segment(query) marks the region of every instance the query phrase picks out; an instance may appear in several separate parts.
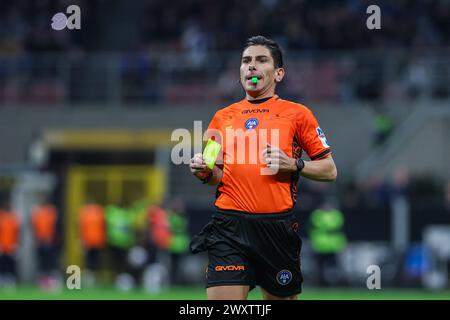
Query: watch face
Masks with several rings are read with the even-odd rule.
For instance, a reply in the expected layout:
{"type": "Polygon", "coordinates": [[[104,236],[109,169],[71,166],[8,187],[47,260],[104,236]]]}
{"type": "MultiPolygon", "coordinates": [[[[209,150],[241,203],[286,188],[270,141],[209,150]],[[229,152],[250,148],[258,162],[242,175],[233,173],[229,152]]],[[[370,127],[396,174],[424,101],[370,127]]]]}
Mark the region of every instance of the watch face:
{"type": "Polygon", "coordinates": [[[297,165],[297,169],[300,171],[302,170],[304,166],[304,161],[303,163],[302,159],[298,158],[300,159],[297,159],[296,164],[297,165]]]}

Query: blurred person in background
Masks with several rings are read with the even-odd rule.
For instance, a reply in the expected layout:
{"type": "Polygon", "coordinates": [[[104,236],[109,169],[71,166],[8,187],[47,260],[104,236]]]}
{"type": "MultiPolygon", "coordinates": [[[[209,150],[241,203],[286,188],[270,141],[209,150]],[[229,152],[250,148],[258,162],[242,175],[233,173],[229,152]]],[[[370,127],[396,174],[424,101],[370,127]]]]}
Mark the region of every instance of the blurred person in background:
{"type": "Polygon", "coordinates": [[[337,171],[326,137],[312,111],[305,106],[282,99],[275,92],[278,84],[283,80],[285,73],[281,49],[277,43],[262,36],[256,36],[248,39],[242,52],[240,67],[240,80],[245,93],[244,99],[216,112],[208,128],[209,134],[217,134],[218,139],[226,136],[227,128],[254,130],[259,149],[253,154],[246,150],[239,150],[250,157],[255,156],[255,163],[236,163],[230,156],[230,151],[240,147],[235,135],[233,141],[221,141],[223,163],[217,163],[212,170],[207,167],[202,153],[195,154],[190,163],[191,173],[204,184],[218,185],[215,204],[217,208],[212,220],[191,242],[191,253],[208,252],[209,264],[207,270],[207,299],[247,299],[249,291],[257,285],[261,287],[264,300],[296,299],[301,290],[303,279],[300,267],[301,240],[298,234],[299,223],[292,212],[296,202],[297,183],[300,176],[310,179],[327,182],[336,181],[337,171]],[[277,142],[271,134],[272,140],[262,139],[258,142],[257,134],[269,129],[278,131],[281,138],[277,142]],[[312,161],[304,161],[301,156],[304,149],[312,161]],[[268,170],[270,174],[262,174],[262,170],[268,170]]]}
{"type": "Polygon", "coordinates": [[[171,285],[178,285],[182,284],[181,258],[188,252],[190,238],[188,232],[188,220],[186,216],[184,202],[180,199],[177,198],[173,199],[169,199],[163,207],[155,205],[151,206],[149,210],[149,227],[151,246],[150,263],[161,263],[161,256],[168,253],[168,264],[166,267],[169,272],[171,285]],[[160,256],[158,253],[164,253],[160,256]]]}
{"type": "Polygon", "coordinates": [[[87,278],[88,285],[93,285],[95,284],[100,265],[100,255],[106,243],[106,230],[104,208],[100,205],[90,202],[89,202],[80,208],[79,224],[80,228],[80,234],[85,256],[85,263],[86,267],[85,274],[87,278]]]}
{"type": "Polygon", "coordinates": [[[148,209],[148,234],[149,238],[148,249],[148,265],[146,271],[145,281],[144,279],[146,289],[151,292],[158,292],[169,285],[170,281],[169,267],[166,259],[166,253],[168,253],[171,240],[171,234],[168,214],[165,208],[157,204],[153,204],[148,209]]]}
{"type": "Polygon", "coordinates": [[[393,122],[389,115],[386,111],[379,109],[376,114],[374,118],[373,128],[374,142],[375,146],[378,146],[384,143],[390,135],[393,129],[393,122]]]}
{"type": "Polygon", "coordinates": [[[320,286],[325,286],[335,284],[340,281],[337,263],[337,254],[345,249],[347,242],[347,238],[343,230],[344,222],[344,215],[340,210],[329,201],[325,201],[316,209],[310,215],[309,236],[312,248],[316,255],[318,266],[318,282],[320,286]]]}
{"type": "Polygon", "coordinates": [[[148,208],[150,205],[150,200],[141,195],[137,196],[137,200],[132,203],[129,209],[129,214],[131,215],[133,230],[135,238],[134,244],[128,251],[127,259],[129,268],[129,272],[136,283],[143,283],[143,273],[149,260],[148,237],[148,222],[147,218],[148,208]]]}
{"type": "Polygon", "coordinates": [[[39,265],[39,285],[45,290],[53,290],[57,288],[58,284],[58,279],[56,274],[58,270],[56,238],[56,229],[58,214],[56,207],[46,200],[41,200],[39,204],[35,205],[32,209],[31,216],[31,220],[33,232],[37,249],[39,265]]]}
{"type": "Polygon", "coordinates": [[[411,174],[409,170],[400,166],[399,168],[396,168],[391,177],[389,183],[389,188],[390,196],[391,200],[392,200],[398,197],[404,197],[408,199],[411,195],[411,174]]]}
{"type": "Polygon", "coordinates": [[[128,250],[135,244],[135,237],[133,225],[133,215],[121,204],[119,203],[115,205],[108,205],[105,210],[106,223],[107,229],[107,241],[111,255],[112,260],[111,262],[113,270],[117,276],[116,283],[118,286],[121,278],[127,279],[132,276],[128,274],[128,250]]]}
{"type": "Polygon", "coordinates": [[[16,213],[9,208],[9,204],[5,204],[3,208],[0,208],[0,288],[15,288],[17,281],[16,258],[16,253],[19,246],[20,236],[20,220],[16,213]]]}
{"type": "Polygon", "coordinates": [[[189,58],[189,62],[194,66],[200,66],[204,63],[207,56],[208,49],[209,45],[209,41],[207,33],[203,31],[197,23],[193,21],[188,21],[181,36],[181,43],[183,48],[186,52],[189,58]]]}
{"type": "Polygon", "coordinates": [[[160,206],[156,205],[152,205],[149,209],[148,213],[149,221],[149,226],[150,240],[155,251],[151,256],[156,257],[156,252],[158,249],[162,250],[166,250],[169,248],[171,235],[169,222],[168,215],[166,210],[160,206]]]}
{"type": "Polygon", "coordinates": [[[187,228],[188,228],[188,220],[186,216],[184,202],[180,199],[173,199],[169,202],[167,210],[170,232],[170,240],[168,249],[171,254],[171,269],[170,273],[171,277],[171,285],[178,285],[182,284],[182,271],[181,260],[184,255],[188,252],[190,239],[187,228]]]}

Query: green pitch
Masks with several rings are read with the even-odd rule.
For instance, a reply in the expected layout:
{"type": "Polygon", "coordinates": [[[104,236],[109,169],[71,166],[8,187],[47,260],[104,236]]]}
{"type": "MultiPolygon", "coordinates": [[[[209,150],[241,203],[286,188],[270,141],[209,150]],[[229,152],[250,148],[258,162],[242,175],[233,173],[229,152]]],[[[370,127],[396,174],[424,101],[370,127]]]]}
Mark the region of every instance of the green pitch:
{"type": "MultiPolygon", "coordinates": [[[[79,299],[88,300],[154,300],[158,299],[167,300],[203,300],[206,298],[205,291],[201,288],[179,288],[164,291],[158,294],[151,294],[138,290],[127,292],[120,292],[114,289],[98,289],[64,290],[58,293],[41,292],[38,288],[30,287],[22,287],[14,290],[0,290],[0,300],[10,299],[31,300],[75,300],[79,299]]],[[[375,300],[379,299],[392,300],[428,300],[426,299],[450,300],[450,291],[435,292],[423,290],[396,290],[390,289],[372,290],[328,289],[321,289],[305,288],[304,291],[300,296],[300,300],[375,300]]],[[[258,289],[254,289],[249,295],[249,299],[256,300],[261,299],[261,295],[258,289]]]]}

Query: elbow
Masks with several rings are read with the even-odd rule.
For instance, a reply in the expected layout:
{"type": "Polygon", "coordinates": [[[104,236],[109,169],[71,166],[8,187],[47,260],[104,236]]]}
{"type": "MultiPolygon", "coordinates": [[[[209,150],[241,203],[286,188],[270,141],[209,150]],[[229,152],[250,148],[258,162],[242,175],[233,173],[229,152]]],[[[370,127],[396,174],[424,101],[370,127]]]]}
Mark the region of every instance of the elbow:
{"type": "Polygon", "coordinates": [[[331,171],[330,169],[330,172],[327,178],[329,179],[326,179],[330,182],[332,182],[336,181],[337,177],[337,169],[334,165],[331,171]]]}

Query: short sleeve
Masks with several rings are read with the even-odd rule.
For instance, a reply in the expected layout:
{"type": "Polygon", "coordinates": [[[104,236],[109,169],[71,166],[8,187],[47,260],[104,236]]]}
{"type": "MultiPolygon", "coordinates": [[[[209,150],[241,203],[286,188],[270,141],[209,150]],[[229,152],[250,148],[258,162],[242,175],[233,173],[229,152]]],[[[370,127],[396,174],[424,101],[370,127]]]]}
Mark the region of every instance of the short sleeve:
{"type": "Polygon", "coordinates": [[[326,138],[324,131],[320,127],[318,122],[312,111],[305,107],[304,111],[298,116],[297,121],[297,129],[296,136],[305,152],[307,153],[311,160],[316,160],[322,158],[331,153],[331,148],[326,138]]]}
{"type": "Polygon", "coordinates": [[[216,113],[210,122],[207,129],[206,136],[208,139],[211,138],[216,141],[216,142],[221,143],[223,135],[223,131],[222,129],[220,117],[220,113],[216,111],[216,113]]]}
{"type": "Polygon", "coordinates": [[[216,113],[213,117],[209,124],[208,129],[208,130],[213,129],[220,130],[220,123],[218,113],[216,113]]]}

